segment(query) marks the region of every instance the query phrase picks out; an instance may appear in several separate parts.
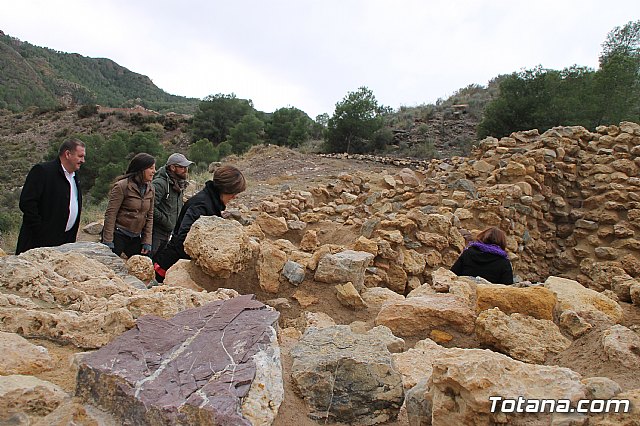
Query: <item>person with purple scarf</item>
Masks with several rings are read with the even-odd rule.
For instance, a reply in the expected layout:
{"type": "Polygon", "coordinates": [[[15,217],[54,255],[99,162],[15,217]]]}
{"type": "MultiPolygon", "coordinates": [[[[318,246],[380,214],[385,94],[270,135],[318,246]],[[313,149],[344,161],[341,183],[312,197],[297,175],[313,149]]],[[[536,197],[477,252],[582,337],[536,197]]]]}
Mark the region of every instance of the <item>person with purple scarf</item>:
{"type": "Polygon", "coordinates": [[[464,276],[481,277],[492,283],[509,285],[513,283],[513,274],[512,267],[506,250],[506,236],[504,232],[498,228],[494,227],[490,227],[479,233],[474,241],[470,242],[450,269],[458,276],[464,276]]]}

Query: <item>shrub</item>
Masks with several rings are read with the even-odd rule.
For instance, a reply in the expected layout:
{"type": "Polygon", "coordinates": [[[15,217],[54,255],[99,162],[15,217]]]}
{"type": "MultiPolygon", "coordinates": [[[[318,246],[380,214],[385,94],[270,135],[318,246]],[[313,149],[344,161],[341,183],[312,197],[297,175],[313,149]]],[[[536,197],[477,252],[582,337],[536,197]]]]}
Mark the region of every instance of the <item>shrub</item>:
{"type": "Polygon", "coordinates": [[[87,118],[92,116],[98,114],[98,106],[94,104],[90,105],[84,105],[80,107],[77,114],[79,118],[87,118]]]}

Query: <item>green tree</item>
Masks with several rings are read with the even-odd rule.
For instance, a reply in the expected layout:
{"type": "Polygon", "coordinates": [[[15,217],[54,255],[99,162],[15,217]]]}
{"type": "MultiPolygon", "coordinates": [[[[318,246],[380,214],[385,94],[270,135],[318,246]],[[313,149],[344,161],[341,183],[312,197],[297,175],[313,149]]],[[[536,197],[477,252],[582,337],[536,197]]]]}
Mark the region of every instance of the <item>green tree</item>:
{"type": "Polygon", "coordinates": [[[615,27],[608,35],[602,46],[603,50],[600,56],[600,67],[596,74],[595,83],[595,89],[598,109],[598,124],[606,124],[617,123],[621,121],[639,121],[640,117],[640,21],[631,21],[622,27],[615,27]]]}
{"type": "Polygon", "coordinates": [[[96,201],[104,199],[108,193],[115,177],[124,173],[127,167],[130,158],[128,146],[128,136],[126,132],[118,132],[105,141],[97,150],[94,165],[96,172],[95,182],[91,190],[91,195],[96,201]]]}
{"type": "Polygon", "coordinates": [[[227,140],[230,144],[234,154],[241,154],[247,151],[251,146],[259,144],[262,140],[264,131],[264,122],[252,114],[246,114],[237,125],[230,129],[229,136],[227,140]]]}
{"type": "Polygon", "coordinates": [[[219,159],[222,159],[232,154],[233,152],[233,148],[229,142],[227,141],[226,141],[221,143],[217,146],[219,154],[219,159]]]}
{"type": "Polygon", "coordinates": [[[212,143],[207,139],[202,139],[192,144],[189,148],[189,158],[197,164],[208,164],[215,161],[218,161],[219,155],[218,147],[214,147],[212,143]]]}
{"type": "Polygon", "coordinates": [[[371,142],[375,133],[384,126],[384,115],[390,112],[389,108],[379,105],[372,91],[366,87],[360,87],[357,91],[348,93],[342,101],[336,104],[334,115],[328,120],[325,141],[326,148],[330,152],[362,153],[368,151],[371,147],[371,142]]]}
{"type": "Polygon", "coordinates": [[[127,137],[128,141],[127,145],[129,153],[136,153],[145,152],[155,157],[158,164],[162,163],[166,160],[165,151],[161,143],[157,132],[149,131],[144,132],[135,132],[127,137]]]}
{"type": "Polygon", "coordinates": [[[536,128],[541,131],[560,125],[580,125],[591,129],[600,124],[616,124],[622,121],[640,121],[640,21],[630,22],[622,28],[617,27],[609,33],[600,56],[600,67],[597,72],[585,67],[573,66],[560,71],[544,69],[540,66],[532,69],[502,77],[499,86],[499,94],[489,103],[484,112],[484,117],[478,127],[478,136],[482,138],[488,135],[502,137],[516,131],[536,128]]]}
{"type": "Polygon", "coordinates": [[[608,33],[606,40],[602,43],[602,51],[599,57],[600,66],[606,65],[611,60],[619,56],[636,57],[640,54],[640,20],[636,21],[630,21],[622,27],[616,27],[608,33]]]}
{"type": "Polygon", "coordinates": [[[255,111],[251,100],[239,99],[233,94],[228,95],[220,94],[206,97],[199,105],[198,109],[193,118],[192,128],[193,140],[199,140],[205,138],[217,145],[227,139],[232,128],[240,123],[243,117],[255,111]]]}
{"type": "Polygon", "coordinates": [[[302,111],[293,107],[288,108],[280,108],[273,113],[265,128],[267,139],[270,143],[282,146],[297,147],[302,143],[309,139],[309,132],[314,122],[302,111]]]}

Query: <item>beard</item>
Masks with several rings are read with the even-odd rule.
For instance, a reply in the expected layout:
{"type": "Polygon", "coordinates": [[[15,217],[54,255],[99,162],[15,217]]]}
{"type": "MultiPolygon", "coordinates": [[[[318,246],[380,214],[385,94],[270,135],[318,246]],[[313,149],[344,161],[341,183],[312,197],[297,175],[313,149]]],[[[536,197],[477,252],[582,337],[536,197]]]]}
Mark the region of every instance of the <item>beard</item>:
{"type": "Polygon", "coordinates": [[[188,169],[180,169],[174,168],[173,170],[169,170],[171,176],[178,179],[185,180],[188,178],[188,169]]]}

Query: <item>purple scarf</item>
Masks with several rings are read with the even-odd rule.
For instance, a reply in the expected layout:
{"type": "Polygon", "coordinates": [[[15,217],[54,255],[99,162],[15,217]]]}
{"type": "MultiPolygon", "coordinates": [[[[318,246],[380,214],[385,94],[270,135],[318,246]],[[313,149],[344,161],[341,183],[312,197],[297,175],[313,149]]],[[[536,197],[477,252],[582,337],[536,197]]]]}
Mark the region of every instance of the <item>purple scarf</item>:
{"type": "Polygon", "coordinates": [[[481,241],[472,241],[466,248],[473,247],[477,247],[480,251],[497,255],[508,259],[508,254],[501,248],[497,245],[493,244],[488,244],[481,241]]]}

